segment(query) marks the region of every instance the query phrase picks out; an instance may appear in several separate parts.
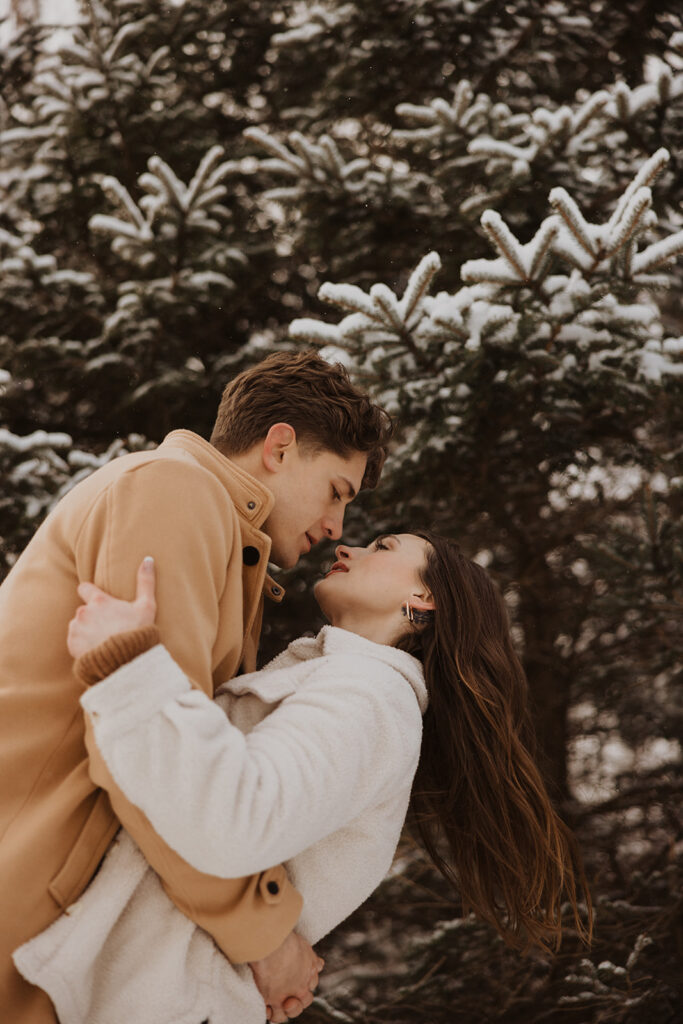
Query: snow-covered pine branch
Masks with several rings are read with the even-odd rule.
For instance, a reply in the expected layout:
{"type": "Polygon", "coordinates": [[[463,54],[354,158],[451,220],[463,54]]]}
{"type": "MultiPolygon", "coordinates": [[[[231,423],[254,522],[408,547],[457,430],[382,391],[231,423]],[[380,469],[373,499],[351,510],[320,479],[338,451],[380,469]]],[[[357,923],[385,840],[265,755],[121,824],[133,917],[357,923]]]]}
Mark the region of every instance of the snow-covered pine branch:
{"type": "Polygon", "coordinates": [[[559,230],[558,219],[552,216],[545,219],[533,238],[526,244],[520,243],[496,211],[488,210],[481,216],[482,225],[501,255],[496,259],[481,259],[465,261],[461,270],[462,280],[469,283],[489,283],[501,286],[527,285],[544,277],[549,267],[549,256],[559,230]]]}
{"type": "Polygon", "coordinates": [[[670,155],[666,149],[662,147],[655,152],[650,158],[643,163],[621,196],[608,223],[608,227],[611,232],[623,217],[627,207],[631,202],[635,194],[642,188],[647,188],[652,185],[655,179],[663,170],[669,161],[670,155]]]}
{"type": "Polygon", "coordinates": [[[676,257],[683,254],[683,231],[680,231],[669,237],[653,243],[639,253],[634,255],[632,261],[632,272],[633,276],[646,273],[676,257]]]}
{"type": "Polygon", "coordinates": [[[244,133],[246,138],[273,154],[272,158],[257,161],[259,169],[269,174],[295,179],[292,185],[265,188],[264,199],[290,205],[305,202],[316,196],[334,198],[351,196],[358,201],[365,199],[367,205],[375,201],[384,206],[390,199],[409,203],[415,193],[429,185],[427,176],[412,171],[405,161],[395,159],[387,154],[381,154],[373,161],[361,156],[346,161],[332,135],[323,133],[315,142],[297,131],[288,135],[288,148],[258,128],[247,128],[244,133]]]}
{"type": "MultiPolygon", "coordinates": [[[[652,208],[652,194],[650,185],[666,165],[670,156],[665,149],[660,149],[642,165],[623,193],[607,223],[602,225],[588,224],[578,206],[564,188],[552,189],[549,199],[562,221],[562,229],[554,246],[555,252],[583,273],[592,274],[612,262],[622,278],[629,279],[635,275],[642,275],[673,258],[681,252],[681,232],[652,244],[641,253],[637,253],[637,245],[644,232],[656,226],[657,218],[652,208]]],[[[641,283],[662,284],[661,280],[649,282],[643,278],[641,283]]]]}
{"type": "Polygon", "coordinates": [[[673,73],[668,67],[660,65],[654,81],[644,83],[632,88],[624,81],[617,81],[611,90],[610,113],[615,120],[627,125],[638,121],[648,111],[680,99],[683,94],[683,72],[673,73]]]}
{"type": "Polygon", "coordinates": [[[411,327],[414,318],[419,318],[422,312],[422,304],[434,277],[442,267],[440,255],[436,252],[430,252],[423,258],[410,276],[409,280],[399,304],[399,313],[406,326],[411,327]]]}
{"type": "Polygon", "coordinates": [[[244,131],[245,137],[273,154],[276,159],[259,161],[262,169],[274,174],[284,174],[299,179],[302,187],[312,184],[318,185],[333,184],[350,190],[362,186],[357,176],[363,174],[370,167],[369,160],[355,159],[349,162],[344,160],[335,141],[328,134],[323,134],[317,142],[313,142],[299,132],[291,132],[288,137],[289,149],[258,128],[249,128],[244,131]]]}
{"type": "Polygon", "coordinates": [[[392,130],[392,137],[397,140],[416,144],[439,142],[442,147],[458,144],[464,147],[469,140],[485,131],[489,125],[492,107],[489,97],[482,93],[475,96],[470,82],[463,79],[457,83],[450,103],[442,97],[437,97],[425,105],[403,103],[396,105],[396,114],[414,127],[392,130]]]}
{"type": "Polygon", "coordinates": [[[349,22],[356,13],[354,4],[343,4],[339,6],[327,7],[320,3],[307,4],[300,7],[295,6],[289,16],[286,31],[276,33],[270,38],[271,45],[277,49],[297,48],[308,45],[349,22]]]}
{"type": "MultiPolygon", "coordinates": [[[[150,158],[147,171],[140,175],[139,183],[145,192],[137,205],[125,187],[113,175],[101,178],[101,186],[128,215],[128,221],[105,214],[94,214],[90,221],[91,228],[112,238],[112,247],[125,259],[137,260],[145,264],[167,250],[168,240],[190,229],[215,234],[219,232],[224,222],[229,219],[229,211],[220,202],[228,192],[223,180],[236,169],[233,161],[222,161],[224,152],[221,146],[213,146],[206,152],[188,186],[181,181],[169,165],[159,157],[150,158]]],[[[233,259],[235,249],[223,246],[223,255],[233,259]]],[[[217,250],[212,246],[211,251],[215,254],[217,250]]]]}

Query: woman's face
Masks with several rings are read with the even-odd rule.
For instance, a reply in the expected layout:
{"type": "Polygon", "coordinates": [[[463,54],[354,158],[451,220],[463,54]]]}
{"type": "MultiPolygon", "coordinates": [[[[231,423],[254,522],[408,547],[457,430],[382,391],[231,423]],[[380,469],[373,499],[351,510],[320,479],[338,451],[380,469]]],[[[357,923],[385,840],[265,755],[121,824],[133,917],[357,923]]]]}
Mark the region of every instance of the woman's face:
{"type": "Polygon", "coordinates": [[[382,535],[366,547],[354,547],[340,545],[335,549],[336,561],[323,579],[316,584],[314,591],[316,599],[326,618],[334,625],[354,631],[387,644],[402,631],[406,622],[401,610],[406,601],[416,608],[434,607],[428,591],[419,576],[425,567],[429,542],[412,534],[395,535],[382,535]]]}

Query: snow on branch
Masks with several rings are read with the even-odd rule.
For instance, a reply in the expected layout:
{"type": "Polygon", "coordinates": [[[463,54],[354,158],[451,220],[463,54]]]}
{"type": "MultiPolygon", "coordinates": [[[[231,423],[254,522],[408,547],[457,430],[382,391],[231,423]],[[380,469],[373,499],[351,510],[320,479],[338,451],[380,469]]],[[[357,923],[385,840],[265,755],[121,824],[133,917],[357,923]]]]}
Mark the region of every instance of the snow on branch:
{"type": "MultiPolygon", "coordinates": [[[[294,156],[286,147],[260,128],[252,127],[245,129],[243,134],[246,139],[255,143],[274,155],[278,164],[278,169],[290,168],[294,172],[299,173],[304,170],[305,164],[301,159],[294,156]]],[[[267,162],[262,160],[262,166],[267,166],[267,162]]]]}
{"type": "Polygon", "coordinates": [[[413,317],[421,313],[423,300],[435,275],[441,268],[441,260],[437,252],[431,252],[422,259],[411,275],[399,305],[399,312],[404,324],[410,325],[413,317]]]}
{"type": "MultiPolygon", "coordinates": [[[[364,176],[370,167],[370,162],[363,158],[356,158],[348,162],[344,160],[335,141],[330,135],[323,134],[316,143],[308,139],[299,131],[288,134],[289,149],[259,128],[247,128],[243,135],[272,154],[274,159],[260,161],[261,169],[277,174],[284,174],[301,180],[301,187],[313,182],[317,185],[334,183],[348,191],[359,191],[365,184],[364,176]]],[[[278,198],[289,198],[289,191],[278,190],[278,198]]],[[[276,198],[274,189],[267,193],[270,198],[276,198]]],[[[292,193],[292,199],[299,194],[298,190],[292,193]]]]}
{"type": "Polygon", "coordinates": [[[651,244],[644,250],[632,258],[632,271],[634,275],[645,273],[682,254],[683,254],[683,230],[669,237],[651,244]]]}
{"type": "Polygon", "coordinates": [[[641,187],[634,192],[629,201],[623,208],[622,214],[619,220],[609,225],[609,231],[606,242],[608,252],[614,252],[621,248],[635,233],[640,231],[644,226],[648,226],[648,222],[644,223],[645,214],[651,209],[652,201],[652,194],[649,187],[641,187]]]}
{"type": "Polygon", "coordinates": [[[369,204],[375,199],[385,205],[392,197],[409,204],[416,193],[422,194],[430,182],[427,176],[410,168],[406,161],[396,159],[386,154],[379,154],[373,162],[364,157],[355,157],[349,161],[345,160],[335,140],[329,135],[323,134],[315,142],[298,131],[288,134],[288,148],[265,134],[261,129],[250,128],[245,131],[245,137],[261,146],[275,156],[258,162],[259,170],[295,179],[295,184],[267,189],[263,198],[284,203],[307,202],[311,196],[323,192],[331,197],[364,196],[369,204]]]}
{"type": "Polygon", "coordinates": [[[660,149],[643,164],[620,198],[613,213],[606,224],[598,225],[587,223],[573,198],[562,187],[551,190],[549,199],[562,221],[562,230],[554,246],[555,252],[584,273],[592,273],[608,261],[616,260],[615,267],[623,278],[631,279],[634,274],[642,274],[681,252],[680,233],[649,247],[641,254],[637,253],[638,237],[658,222],[652,207],[652,193],[649,186],[667,163],[670,154],[664,149],[660,149]]]}
{"type": "Polygon", "coordinates": [[[658,68],[654,81],[644,83],[632,89],[623,81],[616,82],[611,91],[610,115],[618,121],[628,123],[640,117],[646,111],[680,99],[683,94],[683,73],[672,74],[671,69],[662,63],[658,68]]]}
{"type": "Polygon", "coordinates": [[[152,237],[149,225],[140,209],[134,201],[125,187],[117,178],[109,175],[102,178],[100,184],[102,189],[123,207],[138,230],[140,237],[152,237]]]}
{"type": "Polygon", "coordinates": [[[624,215],[625,209],[639,189],[650,186],[668,163],[670,155],[665,148],[660,148],[643,164],[621,197],[608,224],[610,231],[624,215]]]}
{"type": "Polygon", "coordinates": [[[533,238],[526,245],[519,242],[497,212],[493,210],[486,210],[482,216],[481,223],[501,255],[498,259],[489,260],[481,259],[466,261],[461,270],[462,281],[476,283],[489,282],[496,285],[513,285],[528,284],[543,277],[548,267],[550,251],[560,228],[557,217],[546,218],[533,238]]]}
{"type": "Polygon", "coordinates": [[[531,137],[536,141],[538,150],[552,140],[562,140],[571,147],[571,142],[591,127],[598,127],[592,123],[598,118],[602,118],[607,108],[610,97],[606,91],[600,90],[592,95],[575,110],[565,104],[554,110],[539,108],[534,111],[528,131],[531,137]]]}
{"type": "Polygon", "coordinates": [[[161,158],[157,156],[149,157],[148,166],[150,171],[162,185],[162,190],[169,205],[175,205],[179,208],[185,210],[186,187],[175,174],[167,163],[161,158]]]}
{"type": "Polygon", "coordinates": [[[326,7],[319,3],[303,5],[290,16],[289,26],[286,31],[274,34],[271,38],[271,44],[275,47],[283,49],[308,45],[312,40],[320,37],[349,22],[357,13],[354,4],[343,4],[332,9],[326,7]]]}
{"type": "MultiPolygon", "coordinates": [[[[144,249],[157,237],[166,239],[178,233],[178,223],[213,234],[218,233],[229,213],[220,203],[227,191],[223,181],[237,166],[233,161],[223,161],[224,151],[221,146],[212,146],[204,156],[188,186],[177,177],[169,165],[158,156],[151,157],[148,163],[149,170],[140,175],[138,183],[146,191],[137,205],[127,190],[113,175],[102,178],[101,187],[127,213],[127,219],[104,214],[95,214],[90,221],[91,229],[113,236],[112,244],[116,251],[124,252],[126,240],[136,243],[144,249]]],[[[149,253],[144,258],[149,262],[149,253]]]]}
{"type": "Polygon", "coordinates": [[[47,432],[43,430],[38,430],[28,435],[16,435],[5,428],[0,428],[0,445],[15,452],[22,453],[50,448],[55,449],[69,449],[72,444],[72,439],[68,434],[60,432],[47,432]]]}
{"type": "Polygon", "coordinates": [[[117,31],[108,47],[104,50],[104,57],[107,64],[111,64],[118,55],[124,43],[133,37],[141,34],[145,31],[147,24],[145,19],[141,19],[137,21],[132,21],[125,24],[117,31]]]}
{"type": "Polygon", "coordinates": [[[471,83],[464,78],[456,85],[451,103],[439,96],[425,105],[402,103],[396,106],[396,114],[415,126],[404,129],[396,129],[391,133],[395,139],[414,142],[433,141],[441,137],[445,139],[462,137],[466,139],[482,132],[487,124],[492,105],[488,96],[479,93],[475,99],[471,83]]]}
{"type": "MultiPolygon", "coordinates": [[[[558,187],[550,191],[549,201],[562,219],[570,234],[584,251],[591,259],[588,266],[597,259],[601,237],[601,232],[584,219],[576,203],[564,188],[558,187]]],[[[580,257],[573,261],[580,266],[584,265],[584,260],[580,257]]]]}
{"type": "Polygon", "coordinates": [[[486,210],[481,218],[482,226],[503,258],[505,258],[521,279],[526,278],[526,269],[524,265],[524,255],[522,246],[514,236],[500,215],[494,210],[486,210]]]}
{"type": "MultiPolygon", "coordinates": [[[[435,251],[425,256],[411,274],[401,299],[385,283],[375,283],[368,294],[354,285],[325,282],[318,291],[319,298],[349,313],[338,325],[325,324],[309,318],[297,319],[290,324],[289,333],[294,339],[312,341],[321,345],[335,344],[343,347],[345,341],[359,341],[367,334],[371,334],[377,343],[380,338],[383,345],[404,345],[415,354],[420,350],[422,342],[427,342],[435,332],[424,329],[430,314],[426,307],[427,291],[433,278],[441,266],[441,259],[435,251]]],[[[461,327],[461,319],[456,326],[461,327]]]]}
{"type": "Polygon", "coordinates": [[[362,313],[370,319],[382,320],[373,301],[359,287],[349,284],[335,284],[325,281],[319,289],[318,296],[321,300],[344,309],[362,313]]]}
{"type": "Polygon", "coordinates": [[[222,179],[236,168],[236,163],[231,161],[220,163],[225,151],[217,145],[210,148],[202,159],[192,179],[182,195],[181,203],[184,209],[188,210],[197,205],[208,205],[218,199],[224,197],[227,191],[226,187],[221,184],[222,179]]]}

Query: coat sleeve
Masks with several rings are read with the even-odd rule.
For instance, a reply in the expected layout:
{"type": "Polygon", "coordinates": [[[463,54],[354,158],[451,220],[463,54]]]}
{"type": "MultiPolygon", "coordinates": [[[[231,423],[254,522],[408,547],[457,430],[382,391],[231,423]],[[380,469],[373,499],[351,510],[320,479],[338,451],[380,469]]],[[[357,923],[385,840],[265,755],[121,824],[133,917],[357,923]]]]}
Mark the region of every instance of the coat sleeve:
{"type": "MultiPolygon", "coordinates": [[[[188,678],[205,693],[213,693],[212,656],[218,624],[218,608],[231,558],[242,555],[230,498],[216,480],[200,468],[174,460],[158,460],[126,473],[98,498],[82,526],[74,547],[78,577],[95,583],[119,598],[130,599],[134,596],[137,569],[144,555],[153,555],[157,568],[157,621],[161,635],[188,678]]],[[[86,741],[91,779],[108,793],[116,814],[162,879],[168,895],[185,914],[210,933],[225,955],[234,962],[259,959],[274,950],[292,930],[300,913],[301,899],[280,867],[273,874],[253,875],[253,864],[238,876],[218,878],[196,870],[156,832],[154,823],[137,808],[120,789],[86,724],[86,741]]],[[[242,607],[235,610],[241,642],[242,607]]],[[[171,780],[167,797],[173,798],[171,780]]]]}
{"type": "Polygon", "coordinates": [[[374,662],[359,658],[320,659],[314,675],[246,736],[227,721],[222,708],[191,687],[183,673],[163,647],[157,646],[125,665],[81,697],[92,737],[117,785],[175,851],[196,869],[224,878],[243,874],[249,867],[260,869],[290,858],[351,821],[412,778],[419,753],[422,717],[410,685],[390,667],[374,662]]]}
{"type": "MultiPolygon", "coordinates": [[[[210,473],[190,463],[161,459],[138,466],[121,476],[98,497],[84,521],[74,545],[78,579],[92,582],[116,597],[130,601],[135,595],[137,569],[145,555],[154,556],[156,565],[157,625],[164,643],[192,681],[206,693],[213,696],[212,655],[217,636],[219,603],[226,583],[226,570],[235,556],[241,560],[239,530],[235,528],[235,512],[228,493],[210,473]]],[[[242,608],[236,608],[236,641],[242,642],[242,608]]]]}

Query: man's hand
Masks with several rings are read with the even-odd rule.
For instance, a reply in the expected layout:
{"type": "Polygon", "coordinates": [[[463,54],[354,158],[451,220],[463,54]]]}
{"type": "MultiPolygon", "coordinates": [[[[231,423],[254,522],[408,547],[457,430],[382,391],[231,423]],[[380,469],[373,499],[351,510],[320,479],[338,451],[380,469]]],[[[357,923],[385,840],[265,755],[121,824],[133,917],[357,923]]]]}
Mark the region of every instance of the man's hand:
{"type": "Polygon", "coordinates": [[[153,625],[156,614],[154,561],[150,558],[145,558],[138,569],[136,597],[131,602],[116,599],[91,583],[81,583],[77,588],[79,596],[85,603],[78,608],[76,614],[69,624],[67,642],[69,652],[75,659],[116,634],[153,625]]]}
{"type": "Polygon", "coordinates": [[[273,1024],[282,1024],[290,1018],[297,1017],[313,1001],[313,993],[318,983],[318,976],[324,965],[323,961],[303,938],[292,932],[277,950],[262,960],[250,963],[256,984],[265,1002],[267,1017],[273,1024]]]}

